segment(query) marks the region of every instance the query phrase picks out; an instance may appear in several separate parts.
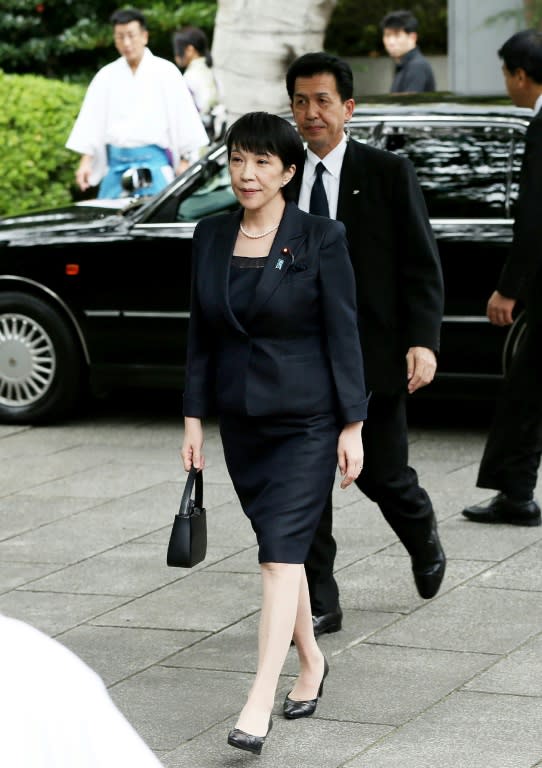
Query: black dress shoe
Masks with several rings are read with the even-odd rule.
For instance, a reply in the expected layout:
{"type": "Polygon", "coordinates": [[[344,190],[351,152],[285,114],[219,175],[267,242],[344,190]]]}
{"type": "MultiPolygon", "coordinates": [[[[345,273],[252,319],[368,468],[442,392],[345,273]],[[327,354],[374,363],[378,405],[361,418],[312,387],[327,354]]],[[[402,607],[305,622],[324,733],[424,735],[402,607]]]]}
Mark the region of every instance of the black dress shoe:
{"type": "Polygon", "coordinates": [[[315,699],[307,700],[294,700],[289,698],[289,695],[286,696],[283,706],[283,710],[285,718],[290,719],[295,719],[312,716],[315,712],[318,700],[323,694],[324,681],[329,671],[329,666],[326,658],[324,656],[324,673],[315,699]]]}
{"type": "Polygon", "coordinates": [[[326,613],[321,615],[313,615],[312,618],[315,638],[326,633],[332,633],[340,631],[342,627],[342,623],[343,613],[339,605],[335,612],[326,613]]]}
{"type": "Polygon", "coordinates": [[[240,729],[234,728],[229,732],[227,741],[229,745],[255,754],[260,755],[262,750],[263,745],[272,727],[272,719],[270,716],[268,730],[265,736],[257,736],[247,733],[240,729]]]}
{"type": "Polygon", "coordinates": [[[463,515],[471,521],[483,523],[505,523],[522,526],[539,526],[541,522],[541,510],[536,500],[522,501],[513,500],[502,493],[498,493],[486,506],[478,505],[467,507],[462,511],[463,515]]]}
{"type": "Polygon", "coordinates": [[[422,598],[427,599],[434,597],[437,593],[444,577],[446,565],[446,558],[437,531],[435,522],[429,536],[423,546],[416,555],[411,555],[412,569],[415,582],[418,592],[422,598]]]}

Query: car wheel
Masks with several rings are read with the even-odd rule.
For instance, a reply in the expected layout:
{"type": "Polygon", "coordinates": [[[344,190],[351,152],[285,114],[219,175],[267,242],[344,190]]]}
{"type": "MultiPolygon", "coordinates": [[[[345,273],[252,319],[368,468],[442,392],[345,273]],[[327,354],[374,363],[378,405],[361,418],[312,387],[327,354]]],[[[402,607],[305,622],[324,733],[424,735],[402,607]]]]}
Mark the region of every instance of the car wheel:
{"type": "Polygon", "coordinates": [[[41,423],[55,420],[66,415],[76,404],[81,388],[83,367],[81,351],[69,326],[49,304],[33,296],[15,292],[0,293],[0,423],[41,423]]]}
{"type": "Polygon", "coordinates": [[[518,350],[524,338],[526,327],[526,320],[525,311],[523,311],[517,316],[508,333],[503,347],[502,362],[503,373],[506,374],[510,368],[512,361],[518,350]]]}

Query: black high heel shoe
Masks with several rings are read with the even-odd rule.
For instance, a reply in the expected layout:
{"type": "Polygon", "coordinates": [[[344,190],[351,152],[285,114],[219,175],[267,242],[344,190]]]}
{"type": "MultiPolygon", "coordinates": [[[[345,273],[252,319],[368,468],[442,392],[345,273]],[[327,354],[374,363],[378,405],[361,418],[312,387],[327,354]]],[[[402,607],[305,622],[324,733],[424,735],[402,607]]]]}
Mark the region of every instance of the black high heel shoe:
{"type": "Polygon", "coordinates": [[[272,727],[272,718],[270,716],[268,729],[265,736],[257,736],[247,733],[240,729],[234,728],[229,732],[227,741],[229,745],[255,754],[260,755],[262,750],[263,745],[272,727]]]}
{"type": "Polygon", "coordinates": [[[283,706],[283,710],[285,718],[290,719],[294,719],[312,716],[315,712],[318,700],[323,694],[324,681],[329,671],[329,666],[326,658],[324,656],[324,673],[315,699],[297,701],[289,698],[289,695],[286,696],[283,706]]]}

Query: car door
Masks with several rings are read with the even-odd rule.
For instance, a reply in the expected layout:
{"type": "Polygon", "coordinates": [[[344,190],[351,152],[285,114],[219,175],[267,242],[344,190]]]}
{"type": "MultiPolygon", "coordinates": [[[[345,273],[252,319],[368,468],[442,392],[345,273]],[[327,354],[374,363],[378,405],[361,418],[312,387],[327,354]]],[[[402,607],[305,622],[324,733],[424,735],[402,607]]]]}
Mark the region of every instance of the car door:
{"type": "MultiPolygon", "coordinates": [[[[239,206],[229,183],[225,152],[221,151],[198,163],[154,201],[127,231],[122,241],[115,244],[115,252],[110,254],[110,279],[116,282],[117,304],[113,326],[118,343],[114,352],[114,360],[102,360],[104,366],[112,369],[112,365],[129,368],[133,383],[174,383],[179,377],[179,369],[184,365],[190,304],[191,247],[196,222],[203,216],[239,206]]],[[[99,311],[94,318],[94,325],[109,320],[99,311]]]]}
{"type": "Polygon", "coordinates": [[[495,286],[512,237],[513,206],[522,154],[525,124],[500,118],[420,115],[401,118],[384,118],[378,134],[379,146],[409,158],[414,165],[425,197],[433,230],[437,240],[445,283],[445,307],[439,363],[439,380],[448,379],[451,392],[459,378],[464,386],[485,385],[484,379],[501,376],[502,368],[501,354],[507,330],[490,325],[485,313],[487,301],[495,286]]]}

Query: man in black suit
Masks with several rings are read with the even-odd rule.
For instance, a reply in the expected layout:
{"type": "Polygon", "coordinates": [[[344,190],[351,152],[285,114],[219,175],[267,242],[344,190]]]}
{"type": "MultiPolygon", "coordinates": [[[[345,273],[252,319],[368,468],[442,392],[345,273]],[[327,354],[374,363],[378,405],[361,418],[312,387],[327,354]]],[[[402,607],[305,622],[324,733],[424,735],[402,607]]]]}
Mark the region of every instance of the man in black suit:
{"type": "MultiPolygon", "coordinates": [[[[423,196],[412,163],[394,154],[349,140],[344,130],[354,108],[352,71],[346,61],[319,51],[303,55],[289,66],[286,82],[296,126],[308,145],[303,176],[300,182],[299,207],[336,218],[345,224],[356,280],[360,330],[368,388],[372,393],[363,434],[365,463],[356,485],[377,505],[410,554],[415,582],[421,596],[428,599],[436,595],[444,575],[446,558],[437,533],[435,517],[430,498],[418,482],[416,471],[408,465],[408,440],[405,396],[430,383],[434,377],[443,308],[443,284],[440,263],[423,196]]],[[[332,533],[332,502],[330,494],[306,564],[315,634],[338,631],[343,623],[337,585],[333,575],[336,546],[332,533]]]]}
{"type": "Polygon", "coordinates": [[[503,326],[512,324],[514,310],[519,299],[525,306],[526,327],[522,343],[508,371],[485,446],[477,481],[477,487],[496,489],[499,493],[486,505],[469,506],[463,510],[463,515],[472,521],[484,523],[507,523],[525,526],[541,525],[541,510],[534,497],[542,450],[542,233],[540,222],[542,205],[542,33],[531,29],[519,32],[507,40],[497,53],[503,61],[503,72],[508,93],[515,105],[534,109],[535,114],[526,132],[525,149],[520,177],[518,201],[516,206],[512,245],[495,290],[488,301],[487,316],[494,325],[503,326]]]}

